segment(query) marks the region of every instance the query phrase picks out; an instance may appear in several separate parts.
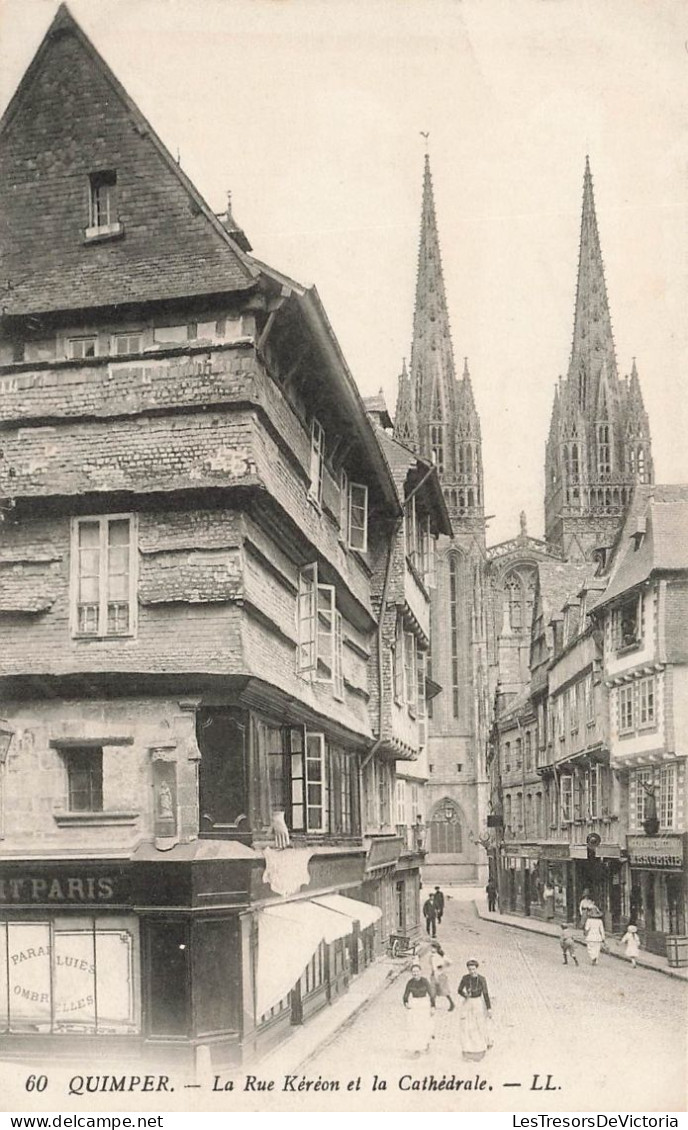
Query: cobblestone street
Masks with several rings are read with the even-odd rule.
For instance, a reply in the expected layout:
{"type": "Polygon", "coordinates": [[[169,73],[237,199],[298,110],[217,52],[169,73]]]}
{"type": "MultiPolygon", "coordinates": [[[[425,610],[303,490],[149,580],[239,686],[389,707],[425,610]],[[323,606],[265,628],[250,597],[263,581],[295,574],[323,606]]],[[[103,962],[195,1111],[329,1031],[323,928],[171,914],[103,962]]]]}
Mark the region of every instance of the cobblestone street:
{"type": "MultiPolygon", "coordinates": [[[[302,1069],[311,1077],[362,1076],[364,1090],[375,1073],[389,1082],[385,1098],[387,1109],[463,1109],[668,1111],[685,1109],[686,1021],[686,986],[670,978],[602,955],[599,966],[591,967],[584,947],[576,947],[579,966],[564,967],[558,941],[478,919],[472,902],[449,898],[438,937],[453,963],[449,976],[454,991],[465,970],[466,959],[476,957],[487,980],[492,1001],[494,1046],[481,1063],[464,1063],[460,1055],[458,1009],[450,1014],[446,1000],[438,1001],[432,1052],[417,1060],[405,1049],[406,1015],[401,1002],[406,975],[396,981],[302,1069]],[[399,1080],[404,1074],[420,1080],[432,1073],[437,1079],[444,1073],[468,1080],[479,1074],[492,1087],[492,1091],[436,1093],[400,1092],[399,1080]],[[535,1074],[538,1086],[545,1087],[548,1075],[557,1092],[532,1090],[535,1074]]],[[[428,957],[423,957],[423,971],[428,972],[428,957]]]]}

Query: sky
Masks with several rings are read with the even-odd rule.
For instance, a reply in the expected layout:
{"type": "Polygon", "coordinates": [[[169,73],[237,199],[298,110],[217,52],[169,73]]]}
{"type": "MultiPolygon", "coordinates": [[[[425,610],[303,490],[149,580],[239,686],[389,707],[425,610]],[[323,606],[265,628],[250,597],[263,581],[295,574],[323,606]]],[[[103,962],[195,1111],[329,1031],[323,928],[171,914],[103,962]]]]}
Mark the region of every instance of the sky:
{"type": "MultiPolygon", "coordinates": [[[[590,158],[619,369],[625,375],[636,358],[652,432],[656,479],[661,482],[688,481],[688,216],[688,0],[416,0],[69,0],[72,13],[213,209],[221,212],[231,189],[233,211],[259,258],[318,290],[363,396],[383,390],[393,412],[402,360],[410,355],[425,140],[427,132],[456,366],[467,356],[482,427],[488,542],[494,544],[517,534],[519,511],[526,510],[529,534],[542,536],[545,449],[555,381],[566,372],[571,344],[585,154],[590,158]]],[[[57,9],[57,0],[0,0],[0,109],[6,105],[57,9]]]]}

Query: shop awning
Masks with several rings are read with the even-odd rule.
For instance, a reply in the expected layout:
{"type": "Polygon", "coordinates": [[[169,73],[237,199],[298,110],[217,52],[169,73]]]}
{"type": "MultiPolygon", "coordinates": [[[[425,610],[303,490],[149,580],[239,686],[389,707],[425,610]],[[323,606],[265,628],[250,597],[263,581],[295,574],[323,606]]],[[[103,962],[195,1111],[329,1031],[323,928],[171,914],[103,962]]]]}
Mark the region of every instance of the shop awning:
{"type": "Polygon", "coordinates": [[[330,910],[346,916],[352,921],[358,921],[362,930],[372,925],[382,917],[381,909],[371,904],[339,895],[325,895],[312,901],[330,910]]]}
{"type": "Polygon", "coordinates": [[[351,933],[353,928],[352,917],[307,900],[265,907],[258,915],[258,956],[256,974],[256,1011],[258,1019],[287,995],[294,986],[324,940],[328,944],[351,933]]]}

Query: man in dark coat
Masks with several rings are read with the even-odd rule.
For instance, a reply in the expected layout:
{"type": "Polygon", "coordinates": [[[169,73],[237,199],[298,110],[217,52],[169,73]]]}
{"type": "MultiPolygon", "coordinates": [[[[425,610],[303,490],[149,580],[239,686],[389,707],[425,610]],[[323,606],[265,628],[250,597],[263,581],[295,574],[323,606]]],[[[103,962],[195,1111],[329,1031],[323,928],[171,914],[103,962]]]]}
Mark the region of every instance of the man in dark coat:
{"type": "Polygon", "coordinates": [[[435,909],[437,921],[438,925],[441,924],[444,910],[445,901],[444,896],[439,886],[436,886],[432,897],[435,909]]]}
{"type": "Polygon", "coordinates": [[[423,906],[423,912],[426,923],[426,932],[434,938],[436,935],[436,921],[437,921],[435,904],[432,896],[428,896],[423,906]]]}
{"type": "Polygon", "coordinates": [[[487,883],[486,890],[488,905],[488,912],[495,912],[496,908],[496,901],[497,891],[495,883],[491,880],[487,883]]]}

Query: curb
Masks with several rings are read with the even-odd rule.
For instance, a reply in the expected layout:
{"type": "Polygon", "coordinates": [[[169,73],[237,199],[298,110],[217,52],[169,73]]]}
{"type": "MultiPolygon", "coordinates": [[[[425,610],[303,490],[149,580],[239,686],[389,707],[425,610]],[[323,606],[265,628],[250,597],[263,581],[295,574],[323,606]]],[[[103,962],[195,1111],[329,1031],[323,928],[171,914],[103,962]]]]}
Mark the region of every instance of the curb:
{"type": "MultiPolygon", "coordinates": [[[[475,900],[473,904],[477,916],[484,921],[488,921],[501,926],[522,930],[532,934],[537,934],[543,937],[556,938],[557,934],[552,934],[548,931],[539,929],[520,921],[504,921],[499,917],[493,917],[486,913],[482,913],[475,900]]],[[[669,966],[665,968],[645,963],[638,958],[638,967],[655,972],[662,975],[667,976],[684,983],[688,982],[688,977],[669,966]]],[[[630,964],[630,959],[623,954],[609,949],[605,955],[630,964]]],[[[584,940],[576,937],[574,940],[578,945],[585,946],[584,940]]]]}

